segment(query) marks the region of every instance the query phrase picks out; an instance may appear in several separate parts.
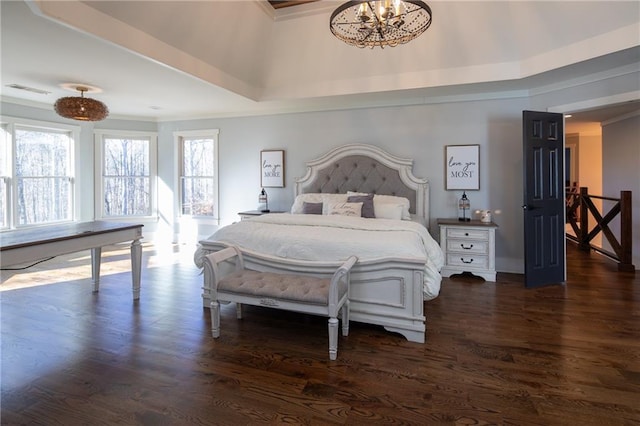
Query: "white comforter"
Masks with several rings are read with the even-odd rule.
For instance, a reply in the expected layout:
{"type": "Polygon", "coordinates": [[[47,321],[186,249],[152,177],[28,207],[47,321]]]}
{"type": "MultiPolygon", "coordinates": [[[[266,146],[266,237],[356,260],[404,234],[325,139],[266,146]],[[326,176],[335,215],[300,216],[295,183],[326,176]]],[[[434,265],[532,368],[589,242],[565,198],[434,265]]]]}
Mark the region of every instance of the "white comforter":
{"type": "Polygon", "coordinates": [[[425,300],[431,300],[439,294],[441,278],[440,272],[444,259],[440,247],[433,239],[425,227],[413,221],[380,219],[365,219],[358,217],[291,214],[269,214],[238,222],[220,229],[207,239],[234,245],[257,252],[290,259],[317,261],[337,261],[346,259],[349,255],[356,255],[360,261],[371,261],[389,259],[398,259],[419,260],[425,264],[425,276],[423,292],[425,300]]]}

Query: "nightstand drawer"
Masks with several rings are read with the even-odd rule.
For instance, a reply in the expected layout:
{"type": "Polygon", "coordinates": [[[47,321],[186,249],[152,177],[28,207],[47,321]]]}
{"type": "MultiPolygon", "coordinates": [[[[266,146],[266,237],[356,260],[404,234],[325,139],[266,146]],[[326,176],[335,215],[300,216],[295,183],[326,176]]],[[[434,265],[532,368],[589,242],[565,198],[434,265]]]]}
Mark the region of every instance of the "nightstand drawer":
{"type": "Polygon", "coordinates": [[[447,227],[447,237],[450,238],[475,239],[488,241],[489,237],[489,230],[485,229],[459,228],[460,227],[447,227]]]}
{"type": "Polygon", "coordinates": [[[446,249],[447,252],[451,252],[473,254],[477,254],[488,255],[489,251],[489,246],[488,241],[474,240],[464,240],[448,239],[446,249]]]}
{"type": "Polygon", "coordinates": [[[461,268],[461,272],[465,268],[470,268],[487,269],[489,265],[488,264],[488,257],[486,256],[471,255],[448,253],[447,256],[447,265],[461,268]]]}

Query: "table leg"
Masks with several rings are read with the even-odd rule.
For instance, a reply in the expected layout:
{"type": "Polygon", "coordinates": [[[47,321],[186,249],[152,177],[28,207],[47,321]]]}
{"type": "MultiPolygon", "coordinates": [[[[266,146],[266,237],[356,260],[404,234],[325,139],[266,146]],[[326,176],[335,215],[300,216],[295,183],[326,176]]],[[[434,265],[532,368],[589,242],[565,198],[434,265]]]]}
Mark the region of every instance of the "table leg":
{"type": "Polygon", "coordinates": [[[99,289],[100,272],[101,258],[101,247],[91,248],[91,263],[92,271],[93,291],[98,293],[99,289]]]}
{"type": "Polygon", "coordinates": [[[131,261],[132,281],[133,299],[138,301],[140,294],[141,270],[142,251],[142,247],[139,240],[134,240],[131,245],[131,261]]]}

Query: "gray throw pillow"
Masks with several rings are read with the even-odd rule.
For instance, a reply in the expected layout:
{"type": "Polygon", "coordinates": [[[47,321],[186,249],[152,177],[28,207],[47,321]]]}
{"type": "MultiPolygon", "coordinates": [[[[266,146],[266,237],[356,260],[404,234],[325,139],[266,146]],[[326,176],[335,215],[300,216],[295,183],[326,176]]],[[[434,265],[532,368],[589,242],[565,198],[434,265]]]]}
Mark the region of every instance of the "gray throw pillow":
{"type": "Polygon", "coordinates": [[[322,215],[323,206],[323,202],[317,203],[313,203],[303,202],[303,206],[302,213],[305,214],[313,214],[322,215]]]}
{"type": "Polygon", "coordinates": [[[375,214],[373,200],[374,194],[369,194],[365,195],[349,196],[347,202],[363,202],[362,208],[362,212],[361,216],[365,218],[375,218],[375,214]]]}

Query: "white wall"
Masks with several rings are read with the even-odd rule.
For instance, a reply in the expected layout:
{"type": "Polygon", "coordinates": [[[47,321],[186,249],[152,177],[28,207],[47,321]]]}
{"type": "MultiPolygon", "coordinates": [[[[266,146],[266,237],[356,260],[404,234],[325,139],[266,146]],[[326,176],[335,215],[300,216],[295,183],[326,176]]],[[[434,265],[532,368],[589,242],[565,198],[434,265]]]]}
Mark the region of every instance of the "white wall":
{"type": "MultiPolygon", "coordinates": [[[[595,133],[579,133],[579,177],[578,181],[580,186],[588,188],[588,193],[592,195],[615,197],[615,194],[604,194],[602,186],[603,175],[602,154],[602,143],[601,128],[595,133]]],[[[594,204],[599,212],[603,213],[603,208],[607,208],[600,199],[593,199],[594,204]]],[[[598,234],[591,242],[594,246],[602,247],[602,234],[598,234]]],[[[590,230],[597,221],[589,211],[589,228],[590,230]]]]}
{"type": "Polygon", "coordinates": [[[168,148],[170,136],[174,131],[201,128],[220,128],[219,138],[221,225],[238,220],[238,211],[256,208],[260,188],[259,171],[259,154],[261,149],[285,149],[285,188],[268,188],[270,209],[288,210],[293,202],[293,178],[304,176],[306,169],[303,163],[318,157],[336,146],[352,143],[366,143],[376,145],[395,155],[414,159],[414,175],[428,179],[431,183],[431,233],[437,235],[435,219],[439,217],[453,217],[457,216],[456,203],[462,191],[445,191],[444,186],[444,146],[451,144],[480,144],[480,191],[468,191],[472,209],[501,209],[503,213],[494,217],[500,227],[497,233],[497,266],[500,271],[522,272],[522,167],[521,114],[528,106],[528,99],[514,99],[464,102],[431,105],[408,106],[223,119],[218,119],[162,123],[159,128],[161,150],[168,148]]]}
{"type": "MultiPolygon", "coordinates": [[[[633,262],[636,268],[640,268],[640,138],[640,114],[623,119],[614,121],[604,125],[602,129],[603,143],[603,195],[617,198],[622,190],[632,190],[632,206],[633,262]]],[[[615,228],[619,229],[616,220],[615,228]]],[[[613,231],[619,236],[619,232],[613,231]]]]}

